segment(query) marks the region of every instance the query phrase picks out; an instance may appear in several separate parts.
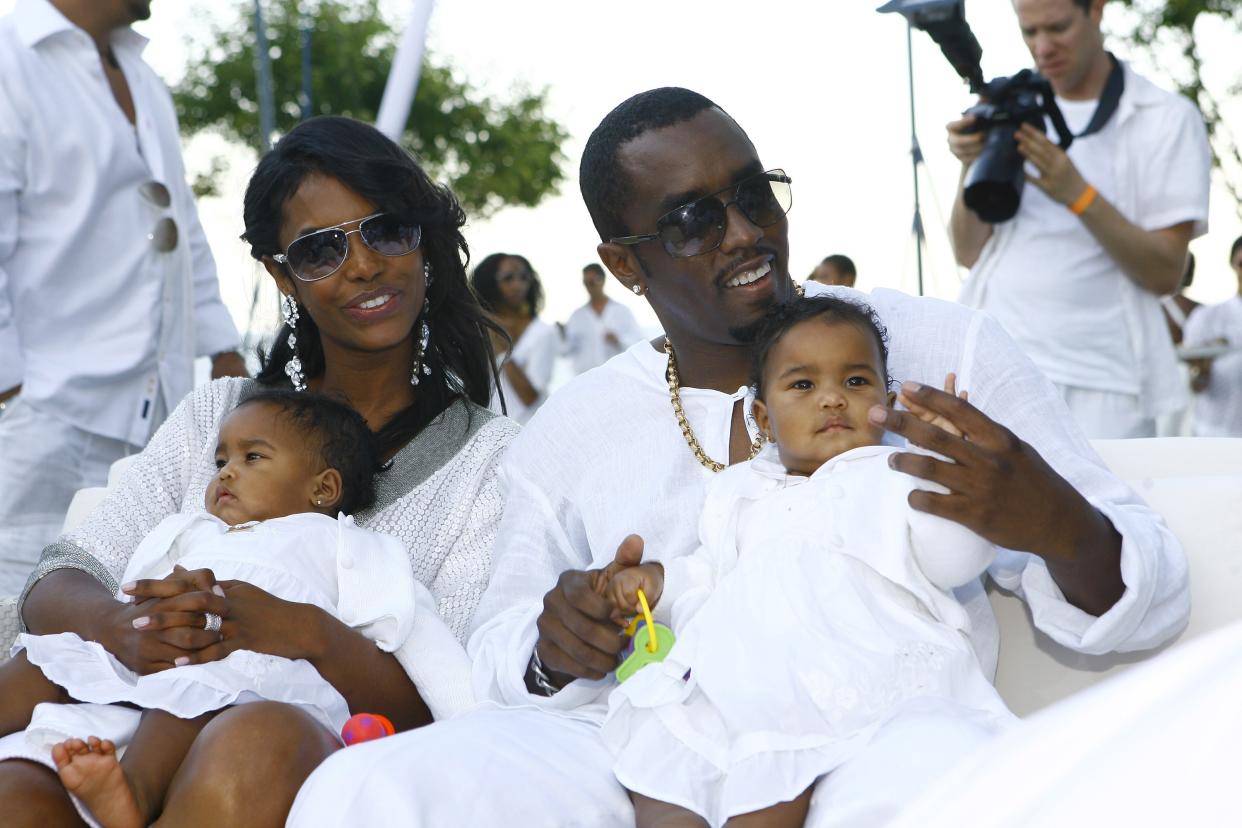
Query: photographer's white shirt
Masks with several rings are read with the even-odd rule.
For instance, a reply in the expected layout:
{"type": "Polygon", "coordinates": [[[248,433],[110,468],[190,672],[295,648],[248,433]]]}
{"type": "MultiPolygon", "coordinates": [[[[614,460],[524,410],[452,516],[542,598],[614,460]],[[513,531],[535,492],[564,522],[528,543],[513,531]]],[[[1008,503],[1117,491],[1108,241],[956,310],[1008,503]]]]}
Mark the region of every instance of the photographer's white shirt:
{"type": "MultiPolygon", "coordinates": [[[[1138,415],[1148,418],[1179,409],[1187,399],[1157,297],[1129,280],[1077,216],[1030,184],[1024,190],[1019,211],[1014,220],[996,225],[962,292],[961,301],[990,312],[1052,381],[1060,386],[1134,396],[1138,415]]],[[[1144,230],[1166,228],[1187,221],[1194,223],[1194,237],[1207,231],[1210,154],[1201,115],[1188,100],[1155,87],[1126,66],[1124,91],[1116,113],[1099,133],[1075,140],[1068,153],[1081,174],[1121,213],[1144,230]]],[[[1073,132],[1082,132],[1095,109],[1095,102],[1059,102],[1073,132]]]]}

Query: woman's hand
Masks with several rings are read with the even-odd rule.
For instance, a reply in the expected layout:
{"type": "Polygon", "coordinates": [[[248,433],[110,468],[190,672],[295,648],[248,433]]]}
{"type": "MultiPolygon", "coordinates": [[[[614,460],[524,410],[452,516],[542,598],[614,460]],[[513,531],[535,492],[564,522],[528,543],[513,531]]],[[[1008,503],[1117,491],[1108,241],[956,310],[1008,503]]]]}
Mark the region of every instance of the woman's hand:
{"type": "Polygon", "coordinates": [[[227,600],[228,613],[224,618],[218,639],[196,652],[186,654],[185,664],[206,663],[221,659],[238,650],[246,650],[293,659],[303,658],[313,661],[318,652],[318,627],[312,614],[319,614],[314,606],[283,600],[250,583],[239,581],[222,581],[221,585],[227,600]]]}
{"type": "Polygon", "coordinates": [[[189,571],[176,566],[174,572],[165,578],[142,580],[124,585],[122,591],[131,597],[132,603],[115,603],[97,637],[105,649],[135,673],[144,675],[172,668],[189,654],[218,642],[221,634],[205,630],[206,612],[222,616],[228,615],[228,602],[210,570],[189,571]]]}

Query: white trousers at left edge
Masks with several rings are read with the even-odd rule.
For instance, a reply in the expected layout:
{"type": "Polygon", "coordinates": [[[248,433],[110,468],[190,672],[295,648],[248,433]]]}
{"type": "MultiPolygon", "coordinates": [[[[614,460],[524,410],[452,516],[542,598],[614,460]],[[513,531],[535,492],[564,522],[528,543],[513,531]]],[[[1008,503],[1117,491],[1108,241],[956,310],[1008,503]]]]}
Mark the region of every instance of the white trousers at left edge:
{"type": "MultiPolygon", "coordinates": [[[[428,828],[466,824],[480,828],[514,826],[633,828],[635,818],[627,794],[611,774],[612,759],[599,737],[599,726],[534,710],[486,707],[445,722],[339,751],[313,773],[298,795],[287,823],[291,828],[334,828],[341,825],[394,826],[428,828]]],[[[968,718],[952,719],[911,715],[887,724],[864,752],[819,782],[806,825],[812,828],[882,825],[959,759],[993,738],[993,729],[968,718]]]]}

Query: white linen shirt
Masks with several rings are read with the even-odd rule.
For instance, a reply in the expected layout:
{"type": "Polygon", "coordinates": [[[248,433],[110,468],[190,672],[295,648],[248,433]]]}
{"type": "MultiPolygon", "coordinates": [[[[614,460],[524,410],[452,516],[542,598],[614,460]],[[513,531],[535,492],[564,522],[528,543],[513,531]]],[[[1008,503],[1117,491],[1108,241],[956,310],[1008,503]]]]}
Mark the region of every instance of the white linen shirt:
{"type": "MultiPolygon", "coordinates": [[[[1187,394],[1157,295],[1142,288],[1125,275],[1077,216],[1033,186],[1026,186],[1017,216],[995,227],[960,294],[962,303],[990,312],[1056,384],[1138,396],[1143,417],[1154,417],[1183,408],[1187,394]]],[[[1162,90],[1124,65],[1124,89],[1115,114],[1099,133],[1075,140],[1067,153],[1086,179],[1126,218],[1147,232],[1189,222],[1193,224],[1192,239],[1207,232],[1211,157],[1202,116],[1188,99],[1162,90]]]]}
{"type": "MultiPolygon", "coordinates": [[[[667,358],[645,342],[561,388],[511,445],[500,466],[507,499],[493,554],[493,574],[476,613],[468,649],[474,661],[475,695],[508,705],[533,705],[576,718],[602,722],[613,679],[576,680],[551,698],[529,693],[523,680],[536,639],[543,598],[563,570],[599,568],[612,561],[619,543],[632,532],[644,537],[646,560],[671,560],[696,550],[698,522],[713,475],[691,454],[671,409],[665,377],[667,358]]],[[[1066,602],[1040,557],[1001,549],[988,573],[1004,588],[1020,592],[1031,606],[1036,626],[1061,644],[1086,653],[1147,649],[1165,641],[1185,626],[1189,612],[1188,569],[1183,549],[1160,517],[1107,469],[1076,426],[1054,387],[989,316],[962,306],[880,288],[870,294],[807,283],[807,295],[828,293],[872,305],[891,335],[888,371],[896,381],[914,380],[940,387],[947,372],[957,372],[959,389],[970,391],[970,402],[1023,439],[1109,519],[1122,537],[1121,570],[1126,592],[1114,607],[1097,619],[1066,602]]],[[[734,403],[748,395],[744,387],[731,394],[683,386],[681,396],[686,417],[708,457],[727,458],[734,403]]],[[[971,640],[987,676],[994,676],[1000,635],[980,579],[954,592],[971,618],[971,640]]]]}
{"type": "Polygon", "coordinates": [[[642,338],[642,333],[631,309],[609,298],[601,313],[597,314],[589,302],[573,312],[565,325],[565,340],[564,353],[571,358],[574,374],[580,374],[603,363],[617,355],[642,338]],[[604,338],[609,332],[619,340],[619,347],[610,343],[604,338]]]}
{"type": "Polygon", "coordinates": [[[215,266],[185,181],[175,112],[167,88],[140,57],[147,40],[126,27],[112,32],[111,43],[133,97],[137,125],[131,125],[115,100],[93,41],[46,0],[19,0],[12,13],[0,20],[0,390],[22,384],[22,398],[47,415],[58,417],[90,433],[143,446],[158,425],[154,413],[172,411],[193,385],[193,357],[233,350],[239,345],[237,330],[220,299],[215,266]],[[180,241],[171,253],[156,252],[149,234],[165,215],[175,219],[180,241]],[[172,194],[171,207],[161,210],[140,197],[139,187],[151,180],[162,182],[172,194]]]}
{"type": "MultiPolygon", "coordinates": [[[[1196,396],[1193,417],[1193,434],[1203,437],[1242,437],[1242,350],[1232,350],[1213,360],[1208,387],[1196,396]]],[[[1242,346],[1242,296],[1236,295],[1223,303],[1196,308],[1190,315],[1184,329],[1183,347],[1212,344],[1216,339],[1225,339],[1232,346],[1242,346]]]]}

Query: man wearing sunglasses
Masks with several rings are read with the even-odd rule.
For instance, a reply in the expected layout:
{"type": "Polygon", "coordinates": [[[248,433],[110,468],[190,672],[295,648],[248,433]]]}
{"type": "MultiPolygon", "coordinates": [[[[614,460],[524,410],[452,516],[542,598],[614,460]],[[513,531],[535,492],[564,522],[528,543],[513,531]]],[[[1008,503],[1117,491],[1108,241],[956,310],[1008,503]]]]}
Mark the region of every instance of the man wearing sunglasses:
{"type": "MultiPolygon", "coordinates": [[[[505,516],[497,532],[492,579],[476,613],[471,646],[477,692],[498,705],[329,761],[304,788],[292,825],[327,824],[373,801],[373,816],[413,824],[633,825],[634,814],[599,734],[619,654],[626,645],[606,600],[591,589],[590,570],[682,556],[694,551],[705,490],[717,471],[755,455],[760,445],[747,400],[754,324],[774,303],[789,300],[798,291],[788,272],[787,212],[792,206],[792,175],[762,162],[743,129],[708,99],[684,89],[657,89],[623,102],[595,129],[584,151],[579,185],[601,238],[598,254],[622,285],[646,297],[666,331],[558,390],[510,447],[502,466],[507,486],[505,516]],[[484,754],[486,797],[468,797],[484,754]]],[[[902,411],[874,410],[898,446],[906,439],[948,459],[910,453],[896,454],[895,469],[944,484],[949,495],[920,495],[915,507],[956,520],[1002,547],[992,576],[1005,587],[1024,592],[1042,629],[1061,643],[1089,652],[1152,647],[1184,626],[1188,610],[1186,568],[1181,549],[1158,517],[1100,465],[1049,384],[992,321],[964,307],[880,289],[868,296],[848,288],[807,287],[872,304],[890,331],[889,369],[911,399],[951,420],[965,435],[960,439],[902,411]],[[935,390],[951,370],[970,393],[970,403],[935,390]]],[[[807,824],[880,825],[954,759],[992,734],[975,724],[909,716],[891,723],[864,752],[819,782],[807,824]]],[[[973,622],[972,641],[986,670],[995,671],[998,631],[980,581],[959,594],[973,622]]]]}
{"type": "Polygon", "coordinates": [[[104,483],[110,463],[139,449],[193,384],[194,356],[213,355],[213,375],[245,374],[237,331],[221,301],[215,268],[184,175],[175,113],[167,89],[140,57],[146,41],[128,26],[149,16],[149,0],[18,0],[12,13],[0,19],[0,596],[19,592],[43,546],[55,540],[74,490],[104,483]]]}

